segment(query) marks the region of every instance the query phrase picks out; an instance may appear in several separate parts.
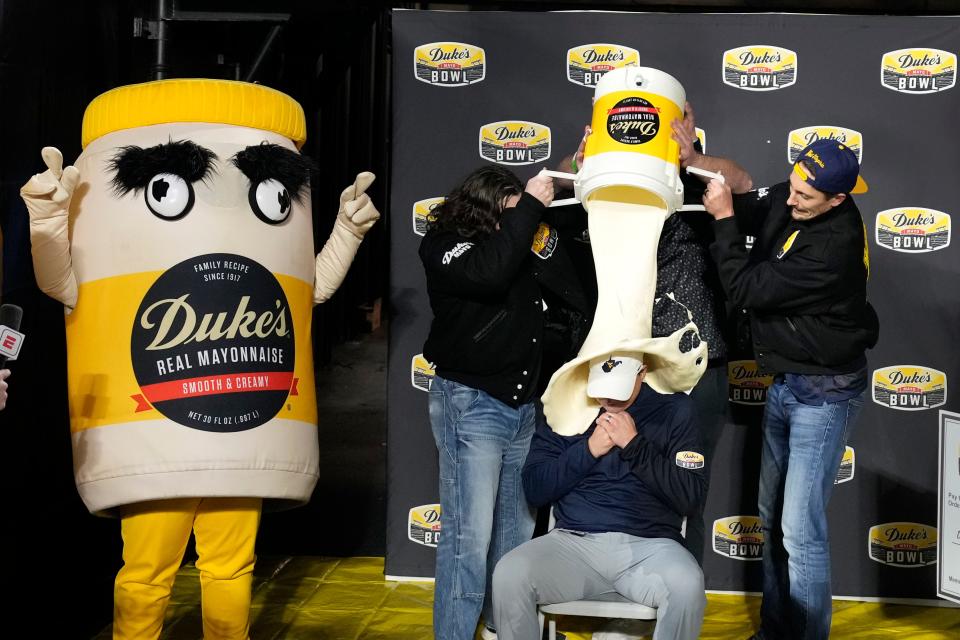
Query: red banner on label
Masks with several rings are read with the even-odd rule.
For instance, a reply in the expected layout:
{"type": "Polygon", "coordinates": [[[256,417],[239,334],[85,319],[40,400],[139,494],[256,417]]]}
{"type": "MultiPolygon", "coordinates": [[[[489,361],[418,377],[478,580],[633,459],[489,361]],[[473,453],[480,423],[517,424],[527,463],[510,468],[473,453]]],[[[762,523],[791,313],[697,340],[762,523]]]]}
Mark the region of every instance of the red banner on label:
{"type": "Polygon", "coordinates": [[[138,394],[129,396],[138,404],[135,410],[135,413],[138,413],[150,410],[153,408],[147,401],[142,394],[138,394]]]}
{"type": "Polygon", "coordinates": [[[154,384],[141,387],[144,395],[152,403],[211,395],[217,395],[229,393],[243,393],[261,391],[289,391],[293,380],[293,372],[253,372],[251,373],[236,373],[187,379],[154,384]]]}
{"type": "Polygon", "coordinates": [[[655,107],[633,106],[627,106],[625,107],[621,107],[613,108],[608,110],[608,115],[612,115],[624,113],[651,113],[655,114],[660,112],[660,109],[655,107]]]}

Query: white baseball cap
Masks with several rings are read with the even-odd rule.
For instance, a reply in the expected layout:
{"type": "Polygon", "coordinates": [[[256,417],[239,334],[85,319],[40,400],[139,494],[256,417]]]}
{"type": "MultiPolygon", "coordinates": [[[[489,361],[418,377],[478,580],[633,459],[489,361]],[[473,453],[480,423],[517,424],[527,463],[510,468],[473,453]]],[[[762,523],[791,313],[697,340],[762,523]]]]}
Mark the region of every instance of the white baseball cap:
{"type": "Polygon", "coordinates": [[[635,386],[637,376],[644,366],[642,360],[633,356],[612,354],[608,356],[596,358],[591,360],[586,393],[593,398],[605,398],[622,401],[630,398],[635,386]]]}

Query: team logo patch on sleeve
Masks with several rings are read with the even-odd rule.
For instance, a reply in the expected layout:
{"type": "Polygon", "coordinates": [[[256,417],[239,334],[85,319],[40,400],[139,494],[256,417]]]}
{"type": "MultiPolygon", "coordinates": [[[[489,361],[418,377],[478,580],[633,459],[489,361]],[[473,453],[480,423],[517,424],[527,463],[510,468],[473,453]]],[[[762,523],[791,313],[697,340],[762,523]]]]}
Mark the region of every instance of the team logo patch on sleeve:
{"type": "Polygon", "coordinates": [[[780,251],[778,252],[777,257],[778,259],[782,259],[784,256],[790,249],[793,245],[799,233],[799,230],[795,230],[788,238],[784,243],[780,251]]]}
{"type": "Polygon", "coordinates": [[[675,458],[676,466],[687,469],[699,469],[704,467],[705,459],[703,455],[699,453],[691,451],[681,451],[676,454],[675,458]]]}
{"type": "Polygon", "coordinates": [[[531,248],[532,252],[538,257],[545,260],[549,258],[553,253],[556,247],[558,240],[558,232],[545,223],[540,223],[534,238],[531,248]]]}

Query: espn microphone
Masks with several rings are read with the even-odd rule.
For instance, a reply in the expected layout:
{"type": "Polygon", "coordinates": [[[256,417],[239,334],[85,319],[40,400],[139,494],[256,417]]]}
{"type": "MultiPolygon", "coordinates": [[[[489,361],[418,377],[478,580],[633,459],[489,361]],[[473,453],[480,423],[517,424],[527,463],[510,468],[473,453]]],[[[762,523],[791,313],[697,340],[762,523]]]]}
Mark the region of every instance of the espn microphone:
{"type": "Polygon", "coordinates": [[[21,307],[10,304],[2,304],[0,308],[0,369],[4,366],[8,359],[16,359],[25,336],[18,331],[22,320],[23,311],[21,307]]]}

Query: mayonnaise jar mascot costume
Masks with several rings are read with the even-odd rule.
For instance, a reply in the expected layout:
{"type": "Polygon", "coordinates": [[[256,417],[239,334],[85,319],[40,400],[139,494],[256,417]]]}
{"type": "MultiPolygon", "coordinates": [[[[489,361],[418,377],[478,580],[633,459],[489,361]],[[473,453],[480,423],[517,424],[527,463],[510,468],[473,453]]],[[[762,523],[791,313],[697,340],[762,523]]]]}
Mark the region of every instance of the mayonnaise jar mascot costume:
{"type": "Polygon", "coordinates": [[[300,505],[309,499],[318,477],[317,419],[311,345],[311,305],[324,301],[339,287],[365,234],[379,216],[365,192],[374,176],[365,172],[343,192],[334,230],[319,256],[314,253],[309,184],[311,163],[297,151],[305,139],[305,121],[301,105],[284,94],[256,84],[185,78],[115,88],[93,100],[84,114],[81,157],[63,171],[61,152],[49,147],[42,151],[48,170],[34,177],[20,190],[30,213],[34,266],[41,289],[65,305],[68,354],[68,383],[76,485],[90,512],[121,516],[124,564],[115,583],[114,638],[157,638],[171,588],[192,529],[196,535],[205,638],[247,638],[255,539],[262,508],[300,505]]]}

